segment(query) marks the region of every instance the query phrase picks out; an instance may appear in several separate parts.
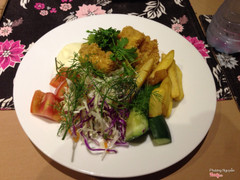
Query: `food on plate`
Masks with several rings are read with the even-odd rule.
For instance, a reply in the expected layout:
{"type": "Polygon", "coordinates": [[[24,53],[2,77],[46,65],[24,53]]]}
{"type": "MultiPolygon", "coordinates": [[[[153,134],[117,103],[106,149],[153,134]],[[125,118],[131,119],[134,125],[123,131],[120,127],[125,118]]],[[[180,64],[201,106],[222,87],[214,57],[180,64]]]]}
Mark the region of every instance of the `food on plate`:
{"type": "Polygon", "coordinates": [[[149,59],[146,63],[144,63],[142,67],[140,69],[136,70],[137,74],[136,81],[137,87],[139,88],[144,84],[147,79],[147,78],[151,72],[153,68],[154,59],[153,61],[153,59],[149,59]]]}
{"type": "Polygon", "coordinates": [[[58,111],[54,106],[55,105],[61,101],[52,93],[50,92],[45,93],[39,90],[36,90],[32,99],[31,108],[30,110],[32,114],[47,118],[55,121],[59,121],[61,117],[58,111]]]}
{"type": "Polygon", "coordinates": [[[136,61],[133,65],[138,69],[150,59],[151,59],[155,62],[153,62],[153,67],[155,68],[159,61],[160,56],[159,55],[158,47],[158,43],[156,39],[152,40],[151,41],[150,37],[139,31],[130,26],[125,26],[119,34],[118,37],[123,38],[127,38],[129,41],[125,48],[137,48],[137,52],[138,56],[136,61]]]}
{"type": "Polygon", "coordinates": [[[171,113],[172,107],[172,99],[171,95],[172,83],[169,77],[167,76],[162,82],[160,85],[160,88],[163,88],[165,91],[165,93],[163,97],[162,98],[162,115],[164,115],[164,117],[169,117],[171,113]]]}
{"type": "Polygon", "coordinates": [[[43,92],[37,89],[32,97],[31,112],[32,114],[50,119],[60,123],[58,135],[65,139],[69,134],[75,143],[79,141],[83,142],[89,151],[102,151],[104,156],[107,153],[116,153],[115,147],[120,146],[128,146],[129,142],[134,140],[145,134],[149,133],[155,145],[161,145],[171,143],[171,135],[165,119],[171,116],[173,101],[181,101],[184,96],[182,84],[182,73],[174,59],[174,51],[172,50],[160,58],[157,40],[151,40],[150,37],[130,26],[126,26],[120,31],[113,28],[93,30],[88,30],[89,35],[84,43],[72,43],[68,44],[61,50],[56,58],[56,74],[50,81],[50,85],[56,90],[53,92],[43,92]]]}
{"type": "Polygon", "coordinates": [[[74,42],[76,43],[70,43],[64,46],[58,54],[56,58],[58,59],[56,60],[60,62],[65,65],[64,66],[68,67],[71,66],[72,62],[72,60],[74,57],[74,53],[79,51],[80,47],[81,47],[82,43],[74,42]]]}
{"type": "Polygon", "coordinates": [[[167,124],[163,116],[161,115],[149,119],[149,126],[151,131],[152,139],[154,145],[160,145],[167,144],[171,142],[171,134],[167,124]]]}
{"type": "Polygon", "coordinates": [[[144,41],[145,37],[144,33],[140,32],[132,27],[131,26],[127,26],[122,29],[122,30],[118,35],[119,38],[127,38],[129,42],[128,43],[128,44],[124,47],[128,49],[130,48],[134,48],[132,47],[136,48],[140,46],[143,41],[144,41]]]}
{"type": "Polygon", "coordinates": [[[148,131],[148,120],[146,116],[142,111],[136,108],[132,108],[134,109],[131,109],[130,113],[126,121],[127,122],[126,126],[126,130],[125,141],[130,141],[142,135],[148,131]]]}
{"type": "Polygon", "coordinates": [[[173,99],[176,101],[180,101],[184,98],[184,94],[182,82],[182,72],[179,67],[175,64],[176,68],[177,84],[178,82],[179,92],[179,96],[173,99]]]}
{"type": "Polygon", "coordinates": [[[162,57],[162,58],[161,62],[158,63],[156,67],[152,72],[148,78],[148,83],[152,85],[158,84],[161,81],[166,77],[167,77],[168,73],[168,69],[172,63],[174,59],[174,52],[172,49],[167,55],[163,54],[162,57]]]}
{"type": "Polygon", "coordinates": [[[83,57],[91,56],[91,58],[89,58],[89,60],[95,67],[97,69],[103,72],[108,73],[115,70],[116,68],[116,61],[112,61],[110,57],[111,57],[112,53],[111,51],[106,51],[108,52],[103,51],[96,43],[90,43],[92,44],[84,43],[86,44],[82,44],[82,46],[79,51],[79,54],[83,57]]]}

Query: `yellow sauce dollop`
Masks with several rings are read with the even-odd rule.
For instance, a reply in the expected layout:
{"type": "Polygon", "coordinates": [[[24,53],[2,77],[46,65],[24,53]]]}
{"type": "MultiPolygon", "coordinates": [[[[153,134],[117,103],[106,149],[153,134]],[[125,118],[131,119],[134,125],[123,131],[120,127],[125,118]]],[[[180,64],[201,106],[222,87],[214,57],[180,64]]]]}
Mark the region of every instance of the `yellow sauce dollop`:
{"type": "Polygon", "coordinates": [[[72,59],[74,58],[74,54],[77,53],[79,53],[79,49],[81,48],[82,43],[70,43],[66,45],[62,48],[57,56],[57,61],[63,64],[64,64],[65,67],[70,67],[72,63],[72,59]]]}

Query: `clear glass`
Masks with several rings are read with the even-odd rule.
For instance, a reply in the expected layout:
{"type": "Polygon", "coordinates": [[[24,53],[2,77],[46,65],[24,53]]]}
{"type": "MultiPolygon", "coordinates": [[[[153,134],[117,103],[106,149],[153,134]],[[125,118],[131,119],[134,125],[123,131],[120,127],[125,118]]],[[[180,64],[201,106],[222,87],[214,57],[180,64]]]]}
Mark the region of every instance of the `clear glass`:
{"type": "Polygon", "coordinates": [[[213,47],[217,50],[224,53],[230,54],[240,52],[240,0],[225,0],[224,2],[219,8],[213,18],[207,30],[207,40],[209,45],[213,47]]]}

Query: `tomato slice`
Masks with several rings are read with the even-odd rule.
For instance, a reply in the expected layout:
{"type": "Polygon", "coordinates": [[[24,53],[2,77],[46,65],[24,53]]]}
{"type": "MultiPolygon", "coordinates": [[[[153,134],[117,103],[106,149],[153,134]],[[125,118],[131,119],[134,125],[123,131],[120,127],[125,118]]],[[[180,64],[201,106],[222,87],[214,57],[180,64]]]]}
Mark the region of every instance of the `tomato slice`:
{"type": "Polygon", "coordinates": [[[66,72],[63,71],[66,71],[67,67],[64,67],[60,69],[61,75],[57,74],[56,75],[54,78],[52,78],[51,82],[50,80],[50,85],[54,87],[55,88],[57,88],[62,82],[66,80],[66,72]]]}
{"type": "Polygon", "coordinates": [[[67,78],[65,77],[56,75],[50,82],[50,85],[54,87],[55,88],[56,88],[67,78]]]}
{"type": "Polygon", "coordinates": [[[56,108],[55,105],[61,101],[54,95],[55,94],[49,92],[45,93],[39,90],[36,90],[33,96],[31,104],[31,110],[30,110],[32,114],[43,117],[59,122],[61,118],[59,113],[56,108]]]}
{"type": "Polygon", "coordinates": [[[56,98],[63,100],[64,96],[63,96],[66,91],[66,88],[68,88],[67,80],[65,78],[65,80],[61,82],[57,88],[55,90],[55,94],[56,98]]]}

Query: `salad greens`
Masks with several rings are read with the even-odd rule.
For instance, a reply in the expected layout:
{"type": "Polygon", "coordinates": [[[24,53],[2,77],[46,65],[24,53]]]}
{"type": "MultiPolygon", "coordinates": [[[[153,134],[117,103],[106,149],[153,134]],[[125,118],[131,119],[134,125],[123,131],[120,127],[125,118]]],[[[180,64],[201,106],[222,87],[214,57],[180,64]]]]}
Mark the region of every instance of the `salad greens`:
{"type": "MultiPolygon", "coordinates": [[[[123,68],[117,70],[109,75],[103,73],[97,70],[88,59],[89,57],[83,59],[76,54],[73,60],[72,66],[63,70],[62,65],[58,63],[57,70],[60,77],[62,73],[67,77],[68,87],[69,87],[64,95],[64,100],[59,104],[58,108],[63,118],[57,135],[62,135],[62,139],[64,139],[69,131],[73,137],[77,137],[80,134],[88,149],[94,150],[94,148],[90,148],[89,142],[93,142],[99,144],[97,140],[99,136],[107,140],[111,140],[112,145],[108,147],[118,144],[125,145],[124,139],[126,128],[126,124],[125,120],[128,116],[131,99],[136,92],[137,86],[136,88],[135,77],[125,74],[123,68]]],[[[105,151],[106,150],[97,148],[97,150],[105,151]]],[[[107,151],[111,151],[109,148],[107,151]]]]}
{"type": "MultiPolygon", "coordinates": [[[[58,131],[58,135],[62,135],[63,140],[69,132],[71,136],[76,141],[80,138],[85,144],[89,151],[117,152],[112,147],[119,145],[128,145],[127,139],[131,140],[148,131],[148,125],[149,101],[151,93],[156,86],[148,85],[144,85],[139,89],[136,83],[136,72],[131,64],[136,61],[137,57],[136,48],[126,49],[125,47],[128,42],[128,38],[118,38],[119,31],[112,28],[107,29],[99,28],[98,30],[88,31],[89,35],[86,40],[88,44],[95,43],[103,50],[112,52],[110,59],[118,62],[118,69],[108,74],[102,72],[95,68],[89,59],[91,55],[83,57],[81,55],[75,54],[71,67],[63,68],[63,64],[56,61],[56,67],[59,77],[64,76],[66,77],[68,87],[66,87],[63,100],[56,107],[60,113],[62,119],[60,127],[58,131]],[[99,138],[107,141],[108,143],[105,148],[101,148],[99,138]],[[140,125],[136,128],[133,126],[140,125]],[[92,146],[93,143],[97,146],[92,146]]],[[[154,125],[150,127],[156,127],[154,125]]]]}
{"type": "Polygon", "coordinates": [[[145,116],[148,116],[149,112],[149,102],[150,96],[153,90],[154,89],[159,85],[155,86],[157,85],[153,86],[147,84],[142,87],[141,88],[136,94],[134,98],[131,103],[131,108],[135,108],[142,112],[145,116]]]}
{"type": "MultiPolygon", "coordinates": [[[[79,51],[79,53],[75,53],[71,63],[69,66],[69,56],[57,56],[56,63],[56,76],[50,81],[50,85],[55,88],[55,92],[47,92],[45,93],[40,90],[36,90],[33,96],[30,111],[32,114],[50,119],[61,123],[57,133],[64,140],[69,134],[74,142],[80,141],[85,144],[89,151],[103,152],[103,159],[107,152],[116,153],[115,146],[128,146],[128,142],[140,137],[147,132],[151,132],[150,136],[154,145],[162,145],[172,142],[170,131],[164,117],[169,117],[171,113],[174,100],[178,102],[182,100],[184,96],[182,85],[182,73],[180,69],[176,64],[174,58],[174,49],[167,54],[162,56],[161,62],[158,62],[159,56],[157,44],[156,40],[149,40],[149,36],[146,36],[130,26],[125,26],[119,35],[120,31],[112,28],[87,31],[89,34],[84,44],[79,51]],[[136,44],[135,34],[139,34],[144,35],[140,37],[141,41],[136,44]],[[172,90],[178,92],[179,96],[173,96],[172,90]],[[138,48],[125,48],[133,45],[138,48]]],[[[78,42],[76,47],[71,43],[61,50],[59,55],[70,52],[71,56],[73,51],[79,49],[81,44],[78,42]]]]}

